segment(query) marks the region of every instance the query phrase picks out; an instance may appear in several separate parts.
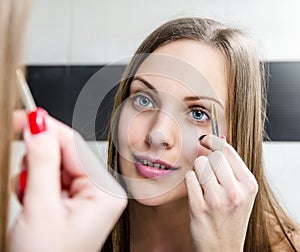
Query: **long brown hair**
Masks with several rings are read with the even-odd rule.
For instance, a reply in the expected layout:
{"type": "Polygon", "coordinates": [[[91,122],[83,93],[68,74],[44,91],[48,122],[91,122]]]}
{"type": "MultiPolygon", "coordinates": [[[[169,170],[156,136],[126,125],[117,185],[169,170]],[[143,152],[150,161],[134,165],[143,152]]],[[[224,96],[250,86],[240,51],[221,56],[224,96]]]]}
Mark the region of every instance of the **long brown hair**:
{"type": "Polygon", "coordinates": [[[0,201],[1,205],[0,210],[0,219],[1,223],[0,232],[0,251],[8,251],[7,240],[8,209],[9,199],[9,181],[10,153],[11,141],[13,137],[12,117],[14,107],[15,109],[18,92],[16,81],[16,68],[20,66],[22,62],[23,41],[25,20],[26,20],[28,7],[28,1],[22,0],[0,0],[0,140],[0,201]]]}
{"type": "MultiPolygon", "coordinates": [[[[228,28],[218,22],[212,20],[199,18],[181,18],[169,22],[163,25],[150,34],[136,51],[136,55],[140,54],[151,53],[160,46],[177,40],[186,39],[201,41],[221,51],[226,59],[228,96],[226,107],[227,135],[229,143],[234,147],[256,178],[259,186],[259,191],[250,218],[244,247],[244,251],[250,252],[261,251],[268,252],[275,248],[278,244],[283,242],[290,251],[296,250],[290,235],[298,228],[280,206],[266,180],[264,173],[262,155],[262,146],[264,134],[264,126],[266,111],[265,73],[264,66],[259,60],[254,46],[250,39],[238,29],[228,28]]],[[[129,227],[128,208],[124,213],[108,238],[102,251],[129,251],[129,227]]],[[[143,57],[136,57],[131,61],[126,70],[115,98],[113,117],[124,99],[128,98],[130,84],[135,73],[143,61],[143,57]]],[[[112,122],[109,141],[108,165],[118,172],[117,159],[117,152],[112,140],[117,138],[116,124],[112,122]]]]}

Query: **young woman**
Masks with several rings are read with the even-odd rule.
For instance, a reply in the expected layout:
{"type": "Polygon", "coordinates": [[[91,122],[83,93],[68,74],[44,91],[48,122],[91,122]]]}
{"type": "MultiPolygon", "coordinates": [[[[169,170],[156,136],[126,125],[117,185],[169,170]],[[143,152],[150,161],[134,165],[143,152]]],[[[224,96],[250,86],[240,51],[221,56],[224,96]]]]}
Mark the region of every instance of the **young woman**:
{"type": "MultiPolygon", "coordinates": [[[[13,251],[96,251],[101,247],[126,205],[125,193],[108,172],[102,173],[102,178],[108,183],[118,189],[119,194],[125,197],[118,198],[102,191],[90,180],[82,168],[86,165],[80,161],[73,143],[76,139],[87,157],[92,160],[94,156],[79,135],[74,132],[68,127],[48,116],[46,112],[38,113],[35,119],[29,121],[25,111],[15,111],[18,98],[19,85],[16,79],[16,71],[22,64],[23,35],[29,7],[29,1],[9,0],[0,0],[0,7],[0,156],[0,252],[13,251]],[[22,203],[22,209],[19,213],[14,224],[8,229],[8,211],[10,187],[9,183],[10,173],[10,146],[15,132],[23,135],[26,152],[24,159],[23,166],[28,172],[26,189],[22,203]],[[33,126],[37,130],[42,120],[46,126],[38,132],[29,131],[33,126]]],[[[93,167],[99,171],[99,162],[93,167]]]]}
{"type": "Polygon", "coordinates": [[[113,168],[114,176],[123,184],[131,198],[125,211],[103,247],[103,251],[193,251],[293,251],[300,250],[299,228],[286,214],[277,201],[267,182],[264,174],[262,156],[262,146],[264,130],[265,106],[264,72],[251,41],[239,30],[228,28],[217,22],[211,20],[198,18],[182,18],[164,24],[147,37],[128,66],[116,95],[109,144],[109,166],[113,168]],[[210,107],[212,103],[216,104],[219,118],[219,129],[222,137],[212,136],[210,107]]]}

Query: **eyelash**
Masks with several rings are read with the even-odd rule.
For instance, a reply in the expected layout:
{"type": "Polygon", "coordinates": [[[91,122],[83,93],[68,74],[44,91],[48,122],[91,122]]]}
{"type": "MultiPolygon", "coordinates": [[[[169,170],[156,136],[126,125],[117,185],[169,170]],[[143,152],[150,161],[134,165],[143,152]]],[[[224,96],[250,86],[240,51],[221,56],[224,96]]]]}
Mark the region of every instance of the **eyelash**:
{"type": "Polygon", "coordinates": [[[202,124],[205,123],[210,120],[210,114],[207,109],[204,108],[200,106],[194,106],[190,107],[188,112],[187,113],[188,116],[192,118],[189,118],[194,121],[198,124],[202,124]],[[202,119],[198,120],[194,118],[193,119],[191,113],[193,113],[194,112],[200,112],[206,116],[207,117],[206,119],[202,119]]]}
{"type": "MultiPolygon", "coordinates": [[[[188,119],[192,120],[198,124],[202,124],[205,123],[210,120],[210,115],[209,111],[205,108],[200,106],[191,106],[186,114],[191,118],[188,119]],[[203,119],[198,120],[192,117],[191,113],[195,112],[199,112],[198,111],[204,114],[207,118],[203,120],[203,119]]],[[[130,99],[132,101],[133,105],[139,108],[140,109],[148,110],[151,109],[155,109],[155,104],[153,101],[153,100],[148,94],[144,94],[144,93],[139,92],[137,93],[132,95],[130,99]],[[145,98],[153,105],[150,107],[140,105],[139,100],[140,99],[142,99],[145,98]]]]}
{"type": "Polygon", "coordinates": [[[154,109],[155,107],[155,103],[154,103],[152,98],[147,95],[143,93],[139,92],[139,93],[134,94],[131,96],[131,100],[135,106],[136,106],[141,109],[154,109]],[[140,105],[138,99],[142,99],[144,98],[148,99],[148,101],[153,105],[150,107],[148,107],[140,105]]]}

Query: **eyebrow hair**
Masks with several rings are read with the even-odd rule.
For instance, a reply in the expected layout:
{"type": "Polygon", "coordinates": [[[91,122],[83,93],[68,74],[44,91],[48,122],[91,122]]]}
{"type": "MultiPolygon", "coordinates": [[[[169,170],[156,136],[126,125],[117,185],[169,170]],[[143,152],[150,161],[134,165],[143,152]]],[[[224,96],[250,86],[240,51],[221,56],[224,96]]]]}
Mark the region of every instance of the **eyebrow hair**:
{"type": "MultiPolygon", "coordinates": [[[[207,100],[211,100],[217,103],[224,109],[223,105],[220,102],[220,101],[214,98],[206,96],[189,96],[184,98],[184,101],[195,101],[203,99],[207,100]]],[[[133,80],[138,80],[142,82],[146,87],[154,91],[155,94],[159,94],[158,93],[157,89],[148,82],[142,78],[138,76],[135,76],[133,80]]]]}
{"type": "Polygon", "coordinates": [[[156,94],[158,94],[158,93],[157,89],[148,82],[147,81],[140,77],[136,76],[135,78],[134,76],[133,82],[134,80],[138,80],[140,81],[148,88],[152,90],[154,90],[152,91],[156,94]]]}
{"type": "Polygon", "coordinates": [[[190,97],[186,97],[185,96],[184,101],[194,101],[203,99],[207,100],[211,100],[217,103],[224,109],[223,105],[220,102],[220,101],[214,98],[206,96],[188,96],[190,97]]]}

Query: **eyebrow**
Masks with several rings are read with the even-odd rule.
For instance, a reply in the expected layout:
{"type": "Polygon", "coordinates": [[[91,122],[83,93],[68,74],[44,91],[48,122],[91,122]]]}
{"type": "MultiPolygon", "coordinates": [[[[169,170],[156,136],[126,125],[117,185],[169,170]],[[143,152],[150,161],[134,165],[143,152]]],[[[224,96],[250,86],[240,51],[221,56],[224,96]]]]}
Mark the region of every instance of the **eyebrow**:
{"type": "MultiPolygon", "coordinates": [[[[220,102],[220,101],[214,98],[206,96],[189,96],[187,97],[184,98],[185,103],[187,101],[195,101],[204,99],[207,100],[211,100],[217,103],[224,109],[223,105],[220,102]]],[[[154,91],[155,94],[158,94],[158,92],[156,88],[148,82],[147,81],[140,77],[136,76],[137,77],[134,77],[133,81],[136,80],[138,80],[142,82],[146,87],[154,91]]]]}
{"type": "Polygon", "coordinates": [[[158,93],[157,89],[148,82],[142,78],[138,77],[134,77],[133,82],[134,80],[138,80],[140,81],[148,88],[152,90],[154,90],[152,91],[156,94],[158,94],[158,93]]]}
{"type": "Polygon", "coordinates": [[[190,97],[186,97],[185,96],[184,101],[190,101],[205,100],[211,100],[217,103],[221,106],[222,109],[224,109],[223,105],[220,102],[220,101],[214,98],[206,96],[188,96],[190,97]]]}

